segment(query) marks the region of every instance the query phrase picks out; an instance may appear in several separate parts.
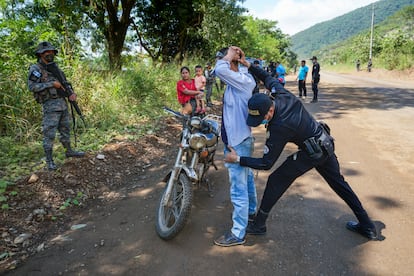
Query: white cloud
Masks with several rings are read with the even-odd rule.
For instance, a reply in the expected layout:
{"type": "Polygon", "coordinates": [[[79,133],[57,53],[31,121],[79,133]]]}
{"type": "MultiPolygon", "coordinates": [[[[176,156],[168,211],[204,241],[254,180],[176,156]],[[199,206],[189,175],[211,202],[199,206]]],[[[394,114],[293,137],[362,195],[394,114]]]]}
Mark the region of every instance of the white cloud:
{"type": "Polygon", "coordinates": [[[332,19],[356,9],[377,1],[378,0],[282,0],[274,1],[266,0],[246,0],[243,6],[249,9],[249,13],[255,17],[263,19],[278,21],[278,27],[285,33],[291,35],[310,27],[318,23],[332,19]]]}

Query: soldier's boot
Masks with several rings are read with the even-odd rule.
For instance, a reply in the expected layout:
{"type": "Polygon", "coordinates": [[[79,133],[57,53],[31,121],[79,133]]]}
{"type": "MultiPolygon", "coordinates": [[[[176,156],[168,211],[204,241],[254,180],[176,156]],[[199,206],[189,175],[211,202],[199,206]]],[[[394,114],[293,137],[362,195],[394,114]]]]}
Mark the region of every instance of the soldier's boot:
{"type": "Polygon", "coordinates": [[[53,171],[57,169],[57,167],[54,162],[53,159],[53,151],[51,150],[47,150],[45,151],[46,157],[46,166],[49,171],[53,171]]]}
{"type": "Polygon", "coordinates": [[[63,143],[63,145],[66,149],[66,154],[65,152],[66,157],[81,157],[85,156],[85,153],[80,151],[74,151],[71,147],[70,143],[63,143]]]}
{"type": "Polygon", "coordinates": [[[248,225],[246,229],[246,234],[255,235],[262,235],[266,234],[267,229],[266,228],[266,221],[268,217],[268,213],[267,213],[262,210],[260,208],[254,220],[248,223],[248,225]]]}

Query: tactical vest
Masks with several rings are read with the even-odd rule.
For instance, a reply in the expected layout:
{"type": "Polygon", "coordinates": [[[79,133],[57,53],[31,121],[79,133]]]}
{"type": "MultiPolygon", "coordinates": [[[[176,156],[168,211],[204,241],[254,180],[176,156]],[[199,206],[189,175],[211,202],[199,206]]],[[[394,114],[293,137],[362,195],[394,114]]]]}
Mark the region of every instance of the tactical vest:
{"type": "MultiPolygon", "coordinates": [[[[60,97],[60,96],[57,92],[56,88],[52,87],[39,92],[34,93],[34,97],[37,102],[41,104],[45,102],[50,99],[55,99],[60,97]]],[[[56,79],[56,78],[47,71],[42,65],[43,64],[38,63],[37,65],[40,69],[41,73],[41,78],[40,78],[42,83],[48,82],[57,80],[56,79]]]]}

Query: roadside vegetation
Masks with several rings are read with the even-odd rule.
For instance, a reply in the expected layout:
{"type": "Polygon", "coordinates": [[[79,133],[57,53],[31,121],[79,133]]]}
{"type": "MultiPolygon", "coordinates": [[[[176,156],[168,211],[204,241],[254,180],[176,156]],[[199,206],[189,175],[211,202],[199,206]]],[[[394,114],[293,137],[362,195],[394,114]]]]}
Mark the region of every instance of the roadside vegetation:
{"type": "MultiPolygon", "coordinates": [[[[85,115],[86,127],[76,115],[77,149],[85,151],[98,151],[113,139],[139,140],[143,135],[156,131],[158,118],[165,115],[161,108],[166,105],[176,109],[180,108],[176,99],[176,82],[180,77],[179,68],[184,65],[193,70],[195,65],[213,61],[216,51],[227,45],[240,45],[249,55],[268,60],[281,60],[286,63],[294,63],[296,56],[288,51],[289,39],[277,26],[277,22],[257,19],[244,15],[245,9],[240,6],[242,1],[228,0],[198,0],[189,5],[187,1],[163,1],[159,3],[151,1],[109,1],[105,2],[87,1],[78,2],[46,1],[14,1],[0,1],[0,86],[0,205],[3,210],[8,208],[7,200],[15,193],[13,186],[16,180],[44,167],[41,126],[42,114],[41,105],[37,104],[27,87],[28,67],[37,60],[34,52],[39,42],[50,41],[59,51],[56,61],[71,83],[78,96],[78,103],[85,115]]],[[[64,151],[56,136],[54,158],[59,165],[65,162],[64,151]]],[[[70,136],[75,143],[73,131],[70,136]]]]}

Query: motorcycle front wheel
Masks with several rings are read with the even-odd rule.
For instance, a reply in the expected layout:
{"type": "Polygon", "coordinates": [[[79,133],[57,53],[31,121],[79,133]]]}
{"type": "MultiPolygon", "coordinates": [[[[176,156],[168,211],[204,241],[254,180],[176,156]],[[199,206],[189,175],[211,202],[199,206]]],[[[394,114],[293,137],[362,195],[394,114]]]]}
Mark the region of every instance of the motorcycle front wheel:
{"type": "Polygon", "coordinates": [[[156,231],[160,238],[167,240],[174,238],[182,229],[185,225],[189,217],[192,205],[192,200],[193,196],[191,182],[187,175],[183,172],[181,172],[178,178],[174,183],[168,203],[164,206],[163,201],[166,195],[164,191],[161,197],[157,213],[156,226],[156,231]]]}

